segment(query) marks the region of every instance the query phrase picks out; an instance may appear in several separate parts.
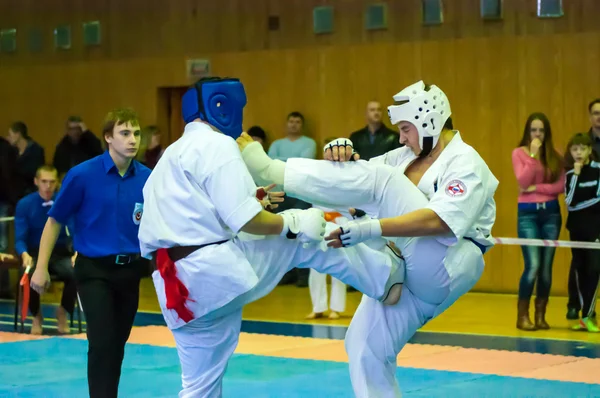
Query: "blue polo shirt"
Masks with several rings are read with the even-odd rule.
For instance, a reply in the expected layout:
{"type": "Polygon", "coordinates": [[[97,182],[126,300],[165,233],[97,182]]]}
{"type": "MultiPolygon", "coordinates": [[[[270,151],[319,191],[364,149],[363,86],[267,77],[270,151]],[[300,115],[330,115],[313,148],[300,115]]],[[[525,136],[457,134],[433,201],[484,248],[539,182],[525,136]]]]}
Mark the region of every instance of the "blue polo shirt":
{"type": "MultiPolygon", "coordinates": [[[[42,234],[44,228],[48,217],[48,213],[56,197],[56,193],[51,200],[46,202],[36,191],[21,198],[17,204],[14,218],[15,226],[15,247],[16,251],[19,256],[26,252],[33,256],[37,255],[42,234]]],[[[57,241],[55,247],[59,247],[66,248],[68,243],[68,237],[65,226],[61,230],[57,241]]],[[[69,231],[73,236],[73,226],[69,223],[69,231]]]]}
{"type": "Polygon", "coordinates": [[[62,224],[74,216],[75,235],[73,240],[74,250],[87,257],[101,257],[122,254],[140,254],[138,235],[139,224],[143,210],[143,188],[150,174],[151,170],[134,160],[122,178],[109,154],[106,150],[103,154],[82,163],[68,170],[54,204],[48,214],[62,224]]]}

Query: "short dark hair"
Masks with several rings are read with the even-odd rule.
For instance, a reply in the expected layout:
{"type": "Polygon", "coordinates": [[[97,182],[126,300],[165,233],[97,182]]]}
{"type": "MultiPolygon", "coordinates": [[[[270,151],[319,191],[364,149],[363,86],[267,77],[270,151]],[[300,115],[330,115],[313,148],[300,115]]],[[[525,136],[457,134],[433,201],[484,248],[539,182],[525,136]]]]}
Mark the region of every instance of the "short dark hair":
{"type": "Polygon", "coordinates": [[[592,113],[591,112],[592,108],[595,104],[599,104],[600,102],[600,98],[597,98],[590,102],[590,104],[588,106],[588,112],[592,113]]]}
{"type": "Polygon", "coordinates": [[[80,116],[72,115],[67,118],[67,124],[70,123],[80,123],[82,122],[82,118],[80,116]]]}
{"type": "Polygon", "coordinates": [[[289,113],[287,117],[288,121],[292,117],[301,119],[303,125],[305,120],[303,115],[299,112],[298,111],[294,111],[294,112],[289,113]]]}
{"type": "Polygon", "coordinates": [[[45,164],[37,168],[35,176],[37,178],[39,178],[40,173],[43,172],[52,172],[57,174],[58,175],[57,169],[52,165],[45,164]]]}
{"type": "Polygon", "coordinates": [[[151,136],[153,135],[157,135],[161,133],[160,129],[155,125],[149,125],[144,128],[145,133],[151,136]]]}
{"type": "Polygon", "coordinates": [[[264,130],[264,129],[259,126],[253,126],[248,129],[247,134],[252,137],[256,137],[266,140],[266,134],[264,130]]]}
{"type": "Polygon", "coordinates": [[[587,133],[577,133],[573,135],[568,143],[564,158],[565,160],[565,169],[572,169],[575,162],[570,152],[572,146],[577,145],[589,146],[592,150],[590,156],[591,160],[598,161],[598,154],[594,150],[594,144],[591,136],[587,133]]]}
{"type": "Polygon", "coordinates": [[[126,123],[130,123],[133,125],[139,125],[139,117],[137,113],[132,109],[128,108],[117,108],[107,114],[104,121],[103,132],[103,136],[112,136],[115,125],[121,125],[126,123]]]}
{"type": "Polygon", "coordinates": [[[14,132],[15,133],[19,133],[24,139],[28,139],[29,138],[28,133],[28,129],[25,123],[21,121],[16,121],[18,122],[14,122],[10,127],[10,130],[14,132]]]}

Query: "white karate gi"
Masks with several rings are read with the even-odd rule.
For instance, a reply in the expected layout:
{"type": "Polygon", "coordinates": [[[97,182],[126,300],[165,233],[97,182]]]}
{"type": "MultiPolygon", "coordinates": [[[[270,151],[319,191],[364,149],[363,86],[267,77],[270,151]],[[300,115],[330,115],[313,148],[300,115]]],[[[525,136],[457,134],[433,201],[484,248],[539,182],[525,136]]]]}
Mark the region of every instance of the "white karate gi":
{"type": "Polygon", "coordinates": [[[372,216],[379,218],[393,217],[424,208],[432,209],[451,229],[452,233],[443,237],[391,238],[402,252],[406,262],[406,278],[400,301],[396,306],[385,306],[364,296],[347,333],[345,342],[350,364],[351,379],[356,397],[363,398],[398,397],[402,395],[395,377],[397,354],[420,327],[441,313],[472,288],[481,276],[484,266],[482,251],[468,237],[486,247],[493,246],[491,230],[495,221],[496,209],[494,197],[498,182],[478,153],[463,141],[458,131],[438,158],[423,175],[417,187],[403,173],[416,157],[408,147],[400,148],[368,161],[335,163],[302,159],[288,159],[285,170],[284,188],[287,194],[320,206],[342,209],[353,207],[362,209],[372,216]]]}
{"type": "MultiPolygon", "coordinates": [[[[155,270],[152,275],[158,299],[166,324],[173,331],[182,368],[182,388],[179,397],[220,397],[222,393],[222,379],[229,359],[236,347],[241,325],[242,306],[268,294],[288,271],[295,267],[314,268],[320,272],[332,275],[372,297],[382,297],[392,266],[392,259],[388,254],[371,249],[365,245],[345,250],[327,249],[325,242],[305,248],[297,241],[278,236],[267,237],[238,233],[245,224],[261,211],[261,206],[255,198],[256,187],[241,157],[240,151],[232,138],[212,130],[208,125],[201,123],[189,123],[180,139],[167,148],[144,187],[144,214],[140,225],[139,236],[142,256],[149,258],[158,248],[199,245],[228,240],[224,243],[201,248],[175,264],[177,276],[190,292],[187,306],[193,313],[194,319],[186,324],[174,310],[167,309],[164,282],[159,272],[155,270]]],[[[338,227],[334,224],[328,223],[328,232],[338,227]]]]}

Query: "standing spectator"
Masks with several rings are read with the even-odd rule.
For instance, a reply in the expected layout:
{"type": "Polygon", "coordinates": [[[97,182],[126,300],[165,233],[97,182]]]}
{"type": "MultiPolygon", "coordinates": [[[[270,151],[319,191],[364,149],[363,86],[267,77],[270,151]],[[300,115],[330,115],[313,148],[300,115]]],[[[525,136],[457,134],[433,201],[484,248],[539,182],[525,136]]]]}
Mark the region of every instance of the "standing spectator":
{"type": "MultiPolygon", "coordinates": [[[[593,142],[590,136],[584,133],[579,133],[572,137],[568,145],[565,156],[568,170],[566,174],[565,199],[568,210],[567,226],[572,241],[600,242],[600,166],[593,150],[593,142]]],[[[600,254],[599,250],[572,248],[572,255],[571,270],[575,270],[576,278],[577,296],[581,298],[582,315],[578,325],[574,326],[574,330],[586,330],[592,332],[600,332],[593,319],[596,297],[600,276],[600,254]]]]}
{"type": "Polygon", "coordinates": [[[140,149],[136,158],[141,163],[153,170],[164,151],[161,144],[161,133],[157,126],[152,125],[145,127],[142,131],[141,136],[140,149]]]}
{"type": "Polygon", "coordinates": [[[266,132],[259,126],[253,126],[249,128],[247,132],[250,137],[255,141],[259,142],[263,147],[266,151],[266,146],[265,148],[267,138],[266,136],[266,132]]]}
{"type": "MultiPolygon", "coordinates": [[[[0,136],[0,217],[9,217],[17,200],[18,193],[15,187],[16,172],[17,152],[6,139],[0,136]]],[[[0,270],[0,298],[11,299],[10,288],[9,272],[6,267],[0,270]]],[[[6,253],[8,246],[8,230],[10,223],[0,221],[0,253],[6,253]]]]}
{"type": "MultiPolygon", "coordinates": [[[[512,155],[513,168],[520,190],[518,201],[518,238],[558,240],[562,222],[558,197],[564,190],[565,176],[562,158],[553,146],[550,122],[544,113],[533,113],[528,117],[519,147],[513,150],[512,155]]],[[[520,281],[519,290],[517,328],[524,330],[550,329],[544,317],[551,288],[552,268],[555,251],[554,247],[521,246],[525,267],[520,281]],[[529,314],[530,300],[537,280],[537,292],[535,302],[535,325],[530,321],[529,314]]]]}
{"type": "Polygon", "coordinates": [[[38,168],[45,164],[45,153],[43,148],[38,143],[31,139],[28,133],[28,129],[25,123],[19,121],[12,124],[8,132],[8,140],[13,146],[17,148],[18,154],[16,170],[17,176],[17,184],[19,188],[19,198],[36,191],[37,189],[34,182],[38,168]]]}
{"type": "Polygon", "coordinates": [[[53,165],[57,170],[61,179],[68,170],[81,163],[103,153],[101,141],[90,131],[80,117],[76,116],[72,116],[68,118],[66,125],[66,134],[56,147],[53,160],[53,165]]]}
{"type": "Polygon", "coordinates": [[[361,159],[368,160],[402,146],[399,141],[399,133],[388,128],[382,121],[382,108],[380,103],[375,101],[370,101],[367,105],[366,117],[367,125],[363,128],[351,134],[350,139],[353,143],[355,151],[359,154],[361,159]]]}
{"type": "MultiPolygon", "coordinates": [[[[269,148],[268,155],[273,159],[277,159],[285,161],[290,158],[303,158],[316,159],[316,141],[309,137],[303,135],[305,122],[304,116],[299,112],[292,112],[287,116],[286,137],[274,141],[269,148]]],[[[281,284],[295,283],[299,287],[307,287],[308,283],[309,269],[297,269],[295,268],[287,273],[282,279],[281,284]]],[[[307,209],[311,207],[311,204],[286,195],[277,210],[279,212],[289,209],[307,209]]],[[[276,187],[274,191],[282,191],[281,187],[276,187]]]]}
{"type": "Polygon", "coordinates": [[[600,156],[600,98],[594,100],[589,104],[588,108],[590,119],[591,126],[589,132],[590,138],[592,138],[593,144],[593,148],[595,153],[600,156]]]}
{"type": "MultiPolygon", "coordinates": [[[[339,319],[340,313],[344,312],[346,304],[346,294],[347,286],[338,279],[331,277],[330,299],[328,305],[327,282],[327,275],[320,273],[313,269],[310,269],[308,283],[312,306],[312,312],[307,315],[305,319],[312,319],[321,318],[326,310],[330,308],[329,319],[339,319]]],[[[342,214],[336,210],[318,206],[324,211],[326,220],[337,224],[343,227],[352,217],[348,214],[342,214]]],[[[324,140],[324,145],[336,139],[335,137],[329,137],[324,140]]]]}
{"type": "MultiPolygon", "coordinates": [[[[569,273],[568,288],[568,298],[566,319],[573,320],[579,319],[579,313],[581,310],[581,303],[577,284],[576,273],[572,262],[569,273]]],[[[588,133],[592,144],[592,150],[598,157],[600,154],[600,97],[590,102],[588,106],[589,118],[591,126],[588,133]]],[[[593,315],[595,318],[595,313],[593,315]]]]}

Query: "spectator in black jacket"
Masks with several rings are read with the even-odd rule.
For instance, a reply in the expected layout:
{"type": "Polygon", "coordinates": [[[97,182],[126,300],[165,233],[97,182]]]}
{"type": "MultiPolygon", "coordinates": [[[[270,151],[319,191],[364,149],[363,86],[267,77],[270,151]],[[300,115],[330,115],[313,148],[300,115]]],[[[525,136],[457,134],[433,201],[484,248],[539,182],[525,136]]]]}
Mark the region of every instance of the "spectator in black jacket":
{"type": "Polygon", "coordinates": [[[80,117],[76,116],[72,116],[68,118],[66,125],[66,134],[56,147],[54,155],[53,164],[59,174],[60,178],[64,177],[67,171],[78,164],[102,154],[103,152],[101,141],[90,131],[80,117]]]}
{"type": "MultiPolygon", "coordinates": [[[[17,193],[15,189],[15,175],[17,152],[6,139],[0,136],[0,218],[9,217],[17,201],[17,193]]],[[[0,298],[10,298],[10,285],[8,269],[2,269],[0,272],[0,298]]],[[[8,234],[11,223],[0,221],[0,253],[6,253],[8,246],[8,234]]]]}
{"type": "MultiPolygon", "coordinates": [[[[568,170],[566,174],[565,191],[565,200],[569,211],[566,226],[570,233],[571,241],[600,242],[600,166],[593,148],[594,143],[589,135],[584,133],[578,133],[571,138],[565,156],[568,170]]],[[[598,250],[573,248],[571,269],[576,275],[576,281],[577,295],[580,299],[581,309],[581,316],[579,324],[573,327],[577,330],[586,330],[592,332],[600,332],[600,330],[594,321],[596,296],[600,277],[600,254],[598,250]]]]}
{"type": "Polygon", "coordinates": [[[359,154],[361,159],[366,160],[375,157],[402,146],[399,142],[399,132],[390,129],[383,124],[382,119],[382,108],[380,102],[372,101],[367,104],[367,110],[366,114],[367,124],[364,128],[355,132],[350,135],[350,139],[353,143],[355,151],[359,154]]]}
{"type": "Polygon", "coordinates": [[[12,124],[9,129],[8,136],[8,140],[17,150],[18,154],[16,168],[16,183],[18,187],[18,200],[30,193],[37,191],[34,181],[37,169],[45,164],[45,153],[43,148],[36,142],[32,140],[28,133],[28,129],[25,123],[19,121],[12,124]]]}

